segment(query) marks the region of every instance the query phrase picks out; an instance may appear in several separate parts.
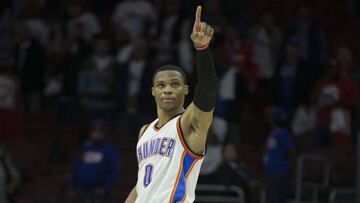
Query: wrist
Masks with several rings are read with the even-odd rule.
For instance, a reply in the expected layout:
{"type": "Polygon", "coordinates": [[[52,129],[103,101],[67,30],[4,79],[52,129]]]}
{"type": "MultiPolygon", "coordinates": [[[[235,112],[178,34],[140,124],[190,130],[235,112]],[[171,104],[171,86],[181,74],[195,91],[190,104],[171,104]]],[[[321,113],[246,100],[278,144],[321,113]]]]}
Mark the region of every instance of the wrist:
{"type": "Polygon", "coordinates": [[[207,47],[208,49],[209,44],[203,45],[198,45],[194,44],[194,47],[197,51],[201,51],[206,49],[207,47]]]}

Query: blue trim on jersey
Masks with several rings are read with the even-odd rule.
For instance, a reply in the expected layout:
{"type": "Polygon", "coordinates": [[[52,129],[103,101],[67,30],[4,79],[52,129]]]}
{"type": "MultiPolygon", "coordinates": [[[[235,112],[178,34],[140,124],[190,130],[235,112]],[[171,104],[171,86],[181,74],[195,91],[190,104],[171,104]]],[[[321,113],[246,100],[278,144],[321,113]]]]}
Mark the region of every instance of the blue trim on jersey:
{"type": "Polygon", "coordinates": [[[179,180],[178,185],[177,185],[172,203],[176,203],[181,201],[184,197],[186,193],[186,182],[185,177],[189,170],[192,165],[196,159],[193,157],[188,153],[186,153],[183,160],[182,165],[182,169],[179,180]]]}

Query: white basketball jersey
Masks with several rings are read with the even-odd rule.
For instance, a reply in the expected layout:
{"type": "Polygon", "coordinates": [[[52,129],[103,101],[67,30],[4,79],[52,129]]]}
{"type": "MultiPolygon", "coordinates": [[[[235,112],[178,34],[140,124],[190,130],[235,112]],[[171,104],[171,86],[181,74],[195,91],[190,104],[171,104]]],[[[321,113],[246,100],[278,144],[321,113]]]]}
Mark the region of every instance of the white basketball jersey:
{"type": "Polygon", "coordinates": [[[136,187],[137,195],[136,203],[176,203],[180,202],[191,203],[195,200],[195,189],[201,165],[203,160],[203,156],[196,155],[189,149],[184,141],[180,126],[180,114],[169,121],[158,130],[155,126],[158,119],[149,124],[145,131],[138,142],[136,151],[139,169],[138,170],[138,178],[136,187]]]}

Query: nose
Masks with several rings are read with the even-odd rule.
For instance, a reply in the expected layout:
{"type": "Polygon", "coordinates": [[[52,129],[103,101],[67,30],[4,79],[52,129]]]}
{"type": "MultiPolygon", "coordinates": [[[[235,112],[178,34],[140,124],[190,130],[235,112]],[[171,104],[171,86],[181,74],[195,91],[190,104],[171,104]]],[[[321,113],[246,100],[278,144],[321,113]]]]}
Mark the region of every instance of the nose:
{"type": "Polygon", "coordinates": [[[171,94],[172,92],[172,87],[170,85],[166,85],[164,89],[164,93],[167,94],[171,94]]]}

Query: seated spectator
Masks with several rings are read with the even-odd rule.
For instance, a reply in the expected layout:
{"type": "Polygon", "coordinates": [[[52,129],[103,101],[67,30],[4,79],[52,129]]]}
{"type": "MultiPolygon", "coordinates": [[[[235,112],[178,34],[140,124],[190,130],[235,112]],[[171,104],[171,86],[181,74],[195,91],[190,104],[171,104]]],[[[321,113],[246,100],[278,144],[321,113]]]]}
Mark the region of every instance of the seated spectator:
{"type": "Polygon", "coordinates": [[[72,200],[77,203],[100,202],[109,201],[111,189],[118,179],[119,173],[119,162],[117,153],[111,145],[106,141],[105,136],[106,132],[104,123],[100,120],[95,120],[91,123],[90,130],[90,138],[84,144],[81,149],[80,159],[76,162],[75,169],[72,174],[69,195],[72,200]]]}
{"type": "Polygon", "coordinates": [[[238,152],[236,146],[232,144],[228,144],[224,146],[223,155],[223,161],[219,167],[217,172],[216,175],[216,180],[217,184],[228,185],[228,186],[233,185],[240,187],[244,191],[245,195],[246,202],[251,202],[251,196],[250,183],[249,178],[244,169],[239,163],[238,156],[238,152]]]}

